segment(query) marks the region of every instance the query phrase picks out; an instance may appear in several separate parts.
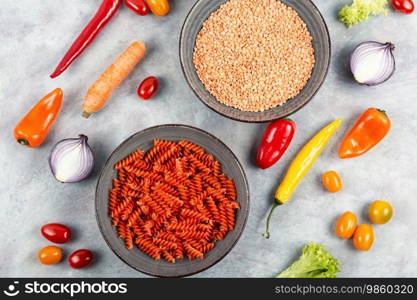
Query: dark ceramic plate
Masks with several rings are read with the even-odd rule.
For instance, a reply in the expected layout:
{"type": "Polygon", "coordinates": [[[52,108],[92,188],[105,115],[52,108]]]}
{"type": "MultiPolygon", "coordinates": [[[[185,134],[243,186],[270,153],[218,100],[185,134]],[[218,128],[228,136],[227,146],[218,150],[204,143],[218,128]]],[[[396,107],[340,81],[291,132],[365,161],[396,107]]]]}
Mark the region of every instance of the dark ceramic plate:
{"type": "Polygon", "coordinates": [[[196,128],[184,125],[162,125],[144,130],[135,134],[126,140],[111,154],[102,171],[97,184],[95,204],[97,221],[101,232],[108,245],[119,258],[134,269],[150,275],[162,277],[177,277],[188,276],[202,271],[214,265],[230,252],[238,240],[245,226],[249,208],[249,188],[243,168],[231,150],[217,138],[208,133],[196,128]],[[114,164],[138,148],[147,150],[151,148],[155,138],[176,141],[183,139],[188,140],[205,148],[207,152],[213,154],[222,165],[224,173],[234,180],[241,209],[238,210],[235,229],[227,234],[225,239],[216,243],[216,247],[205,255],[205,259],[198,259],[191,261],[187,259],[179,260],[174,265],[163,260],[155,261],[149,257],[137,248],[130,250],[126,249],[122,239],[118,238],[115,228],[111,226],[111,221],[108,215],[108,193],[112,186],[112,181],[117,172],[113,169],[114,164]]]}
{"type": "Polygon", "coordinates": [[[180,59],[183,71],[187,81],[195,93],[202,102],[215,111],[224,116],[235,120],[249,122],[265,122],[288,116],[301,108],[311,100],[323,83],[327,74],[330,60],[331,50],[329,33],[327,27],[323,18],[316,6],[309,0],[282,0],[282,2],[296,10],[307,26],[313,38],[313,45],[315,52],[315,57],[316,63],[310,79],[302,91],[295,97],[289,100],[283,105],[261,112],[246,112],[225,105],[217,101],[204,87],[197,74],[192,60],[196,37],[205,21],[213,11],[217,10],[219,6],[228,0],[199,0],[191,10],[186,19],[182,29],[180,40],[180,59]]]}

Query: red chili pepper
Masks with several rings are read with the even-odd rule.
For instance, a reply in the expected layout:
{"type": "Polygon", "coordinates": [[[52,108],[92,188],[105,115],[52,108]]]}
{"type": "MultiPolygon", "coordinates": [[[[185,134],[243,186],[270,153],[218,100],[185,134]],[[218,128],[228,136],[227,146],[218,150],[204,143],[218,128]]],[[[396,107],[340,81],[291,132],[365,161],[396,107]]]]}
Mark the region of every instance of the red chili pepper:
{"type": "Polygon", "coordinates": [[[148,6],[144,0],[124,0],[125,5],[133,11],[142,16],[148,15],[150,10],[148,6]]]}
{"type": "Polygon", "coordinates": [[[55,78],[65,71],[72,63],[76,59],[80,56],[85,49],[90,45],[101,31],[107,24],[112,18],[120,7],[122,0],[104,0],[95,15],[72,45],[59,64],[55,70],[50,76],[51,78],[55,78]]]}
{"type": "Polygon", "coordinates": [[[289,146],[294,136],[295,132],[295,124],[292,120],[288,119],[281,119],[270,123],[266,129],[264,134],[259,148],[257,154],[256,162],[258,166],[263,169],[268,168],[277,162],[282,156],[285,152],[289,146]]]}

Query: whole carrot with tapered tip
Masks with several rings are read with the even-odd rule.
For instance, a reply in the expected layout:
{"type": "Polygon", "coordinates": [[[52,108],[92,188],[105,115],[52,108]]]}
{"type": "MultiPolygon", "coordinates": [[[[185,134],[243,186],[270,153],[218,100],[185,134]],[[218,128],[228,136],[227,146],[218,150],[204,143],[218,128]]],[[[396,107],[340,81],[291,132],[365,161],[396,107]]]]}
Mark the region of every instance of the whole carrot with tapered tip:
{"type": "Polygon", "coordinates": [[[101,74],[101,75],[89,89],[85,97],[83,105],[83,117],[87,118],[92,114],[97,112],[102,109],[116,88],[125,80],[135,67],[139,63],[146,53],[145,45],[143,43],[135,41],[101,74]]]}

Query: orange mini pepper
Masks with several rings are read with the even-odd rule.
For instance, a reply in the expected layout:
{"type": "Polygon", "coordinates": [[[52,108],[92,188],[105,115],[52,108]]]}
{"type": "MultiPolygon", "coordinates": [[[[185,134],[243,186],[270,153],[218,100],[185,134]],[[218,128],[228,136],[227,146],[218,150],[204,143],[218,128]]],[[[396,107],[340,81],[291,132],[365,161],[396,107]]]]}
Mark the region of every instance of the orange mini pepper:
{"type": "Polygon", "coordinates": [[[374,108],[369,108],[362,114],[353,127],[348,133],[343,140],[339,150],[339,157],[343,159],[348,158],[356,157],[364,154],[370,150],[382,140],[388,133],[391,127],[391,122],[385,111],[374,108]]]}
{"type": "Polygon", "coordinates": [[[18,143],[31,147],[37,147],[42,144],[45,139],[61,108],[63,93],[62,89],[58,88],[45,96],[35,104],[32,108],[14,129],[14,136],[18,143]]]}
{"type": "Polygon", "coordinates": [[[170,10],[170,6],[168,0],[147,0],[146,2],[149,8],[152,12],[155,15],[161,17],[167,15],[170,10]]]}

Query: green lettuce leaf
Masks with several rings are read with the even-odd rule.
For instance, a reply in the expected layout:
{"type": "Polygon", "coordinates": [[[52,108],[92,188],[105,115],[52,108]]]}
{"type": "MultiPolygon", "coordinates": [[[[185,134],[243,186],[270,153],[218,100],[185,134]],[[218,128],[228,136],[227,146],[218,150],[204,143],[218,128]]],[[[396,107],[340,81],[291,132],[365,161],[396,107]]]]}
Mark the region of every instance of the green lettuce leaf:
{"type": "Polygon", "coordinates": [[[349,6],[344,6],[339,12],[338,16],[340,21],[344,23],[348,28],[355,24],[359,23],[367,19],[371,15],[388,14],[388,10],[385,6],[388,4],[388,0],[353,0],[353,3],[349,6]]]}
{"type": "Polygon", "coordinates": [[[335,278],[340,271],[339,266],[339,261],[333,257],[330,253],[325,250],[325,246],[310,242],[302,249],[302,253],[298,260],[295,261],[292,265],[282,272],[275,277],[277,278],[335,278]]]}

